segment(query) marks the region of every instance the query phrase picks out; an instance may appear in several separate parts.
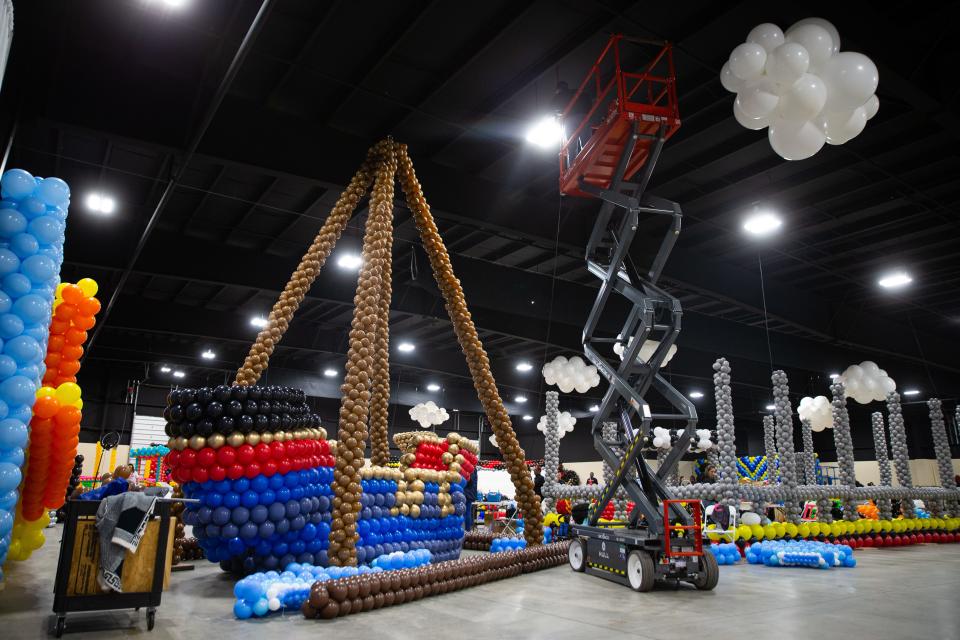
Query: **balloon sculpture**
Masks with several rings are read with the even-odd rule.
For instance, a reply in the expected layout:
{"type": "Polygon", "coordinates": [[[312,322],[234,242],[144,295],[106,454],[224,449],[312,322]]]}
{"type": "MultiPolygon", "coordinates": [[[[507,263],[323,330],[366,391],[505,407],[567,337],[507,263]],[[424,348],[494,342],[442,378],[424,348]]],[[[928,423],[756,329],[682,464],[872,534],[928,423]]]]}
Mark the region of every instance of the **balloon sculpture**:
{"type": "Polygon", "coordinates": [[[94,326],[100,303],[95,297],[98,287],[94,280],[86,278],[75,284],[62,283],[57,289],[45,360],[46,372],[34,403],[31,422],[27,465],[24,471],[22,500],[15,521],[9,554],[11,560],[25,560],[44,543],[43,529],[49,524],[48,511],[59,509],[65,503],[65,490],[71,477],[78,448],[82,405],[81,389],[75,382],[88,330],[94,326]]]}
{"type": "MultiPolygon", "coordinates": [[[[10,546],[21,481],[32,411],[44,372],[44,363],[54,295],[63,258],[64,233],[70,194],[68,184],[57,178],[36,178],[24,170],[13,169],[4,173],[0,181],[0,326],[2,349],[0,356],[0,566],[7,558],[10,551],[19,551],[10,546]]],[[[28,534],[34,543],[43,534],[36,529],[28,534]]]]}
{"type": "Polygon", "coordinates": [[[840,145],[856,137],[879,109],[879,101],[875,94],[879,78],[877,68],[867,56],[854,52],[840,52],[840,36],[833,24],[820,18],[807,18],[796,23],[784,32],[777,25],[766,23],[757,26],[747,35],[747,41],[734,49],[721,71],[721,82],[727,90],[737,94],[733,109],[736,120],[747,129],[760,130],[769,126],[769,141],[775,152],[786,160],[806,159],[817,153],[825,144],[840,145]]]}

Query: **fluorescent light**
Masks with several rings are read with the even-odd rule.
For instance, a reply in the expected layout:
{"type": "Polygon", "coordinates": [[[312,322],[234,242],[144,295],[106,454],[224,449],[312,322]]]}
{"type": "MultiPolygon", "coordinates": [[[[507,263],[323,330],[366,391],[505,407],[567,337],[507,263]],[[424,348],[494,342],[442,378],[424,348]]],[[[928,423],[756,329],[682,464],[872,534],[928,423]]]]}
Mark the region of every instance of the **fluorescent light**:
{"type": "Polygon", "coordinates": [[[782,220],[774,214],[769,212],[758,212],[749,216],[745,221],[742,228],[753,236],[766,236],[778,230],[782,225],[782,220]]]}
{"type": "Polygon", "coordinates": [[[840,377],[840,374],[838,373],[830,373],[829,376],[831,379],[835,379],[840,377]]]}
{"type": "Polygon", "coordinates": [[[267,319],[261,316],[257,316],[250,319],[250,324],[257,328],[262,328],[266,327],[268,323],[267,319]]]}
{"type": "Polygon", "coordinates": [[[702,392],[698,391],[692,391],[688,394],[690,398],[697,399],[703,398],[704,394],[702,392]]]}
{"type": "Polygon", "coordinates": [[[338,374],[337,370],[330,368],[328,368],[323,371],[323,375],[326,377],[334,377],[338,374]]]}
{"type": "Polygon", "coordinates": [[[348,253],[340,256],[337,261],[337,266],[345,270],[350,270],[355,271],[359,269],[362,264],[362,260],[361,256],[352,253],[348,253]]]}
{"type": "Polygon", "coordinates": [[[529,363],[524,361],[519,363],[515,367],[517,371],[522,372],[527,372],[531,371],[534,367],[529,363]]]}
{"type": "Polygon", "coordinates": [[[176,378],[181,378],[185,377],[185,373],[182,371],[173,371],[173,376],[176,378]]]}
{"type": "Polygon", "coordinates": [[[413,343],[407,342],[402,342],[397,346],[398,350],[402,352],[407,353],[414,351],[416,347],[413,343]]]}
{"type": "Polygon", "coordinates": [[[522,418],[522,420],[526,421],[530,421],[534,419],[533,418],[531,415],[523,415],[522,418]]]}
{"type": "Polygon", "coordinates": [[[182,8],[187,4],[187,0],[164,0],[164,4],[169,7],[174,8],[182,8]]]}
{"type": "Polygon", "coordinates": [[[441,389],[440,385],[439,385],[435,383],[431,383],[426,386],[428,391],[433,392],[439,391],[441,389]]]}
{"type": "Polygon", "coordinates": [[[85,202],[88,209],[94,212],[108,215],[114,213],[116,206],[115,200],[111,197],[102,193],[94,192],[88,195],[85,202]]]}
{"type": "Polygon", "coordinates": [[[207,360],[211,360],[215,359],[216,355],[212,350],[208,349],[204,351],[203,351],[201,355],[202,358],[207,360]]]}
{"type": "Polygon", "coordinates": [[[590,412],[598,412],[600,408],[598,405],[592,405],[589,409],[590,412]]]}
{"type": "Polygon", "coordinates": [[[920,391],[916,389],[908,389],[903,392],[903,395],[908,396],[920,395],[920,391]]]}
{"type": "Polygon", "coordinates": [[[545,116],[530,127],[526,135],[526,141],[544,149],[559,147],[562,141],[562,128],[558,119],[554,116],[545,116]]]}
{"type": "Polygon", "coordinates": [[[904,271],[898,271],[887,274],[878,280],[878,284],[882,287],[888,289],[895,289],[903,287],[909,284],[913,281],[912,277],[904,271]]]}
{"type": "Polygon", "coordinates": [[[774,411],[776,408],[776,406],[772,404],[769,404],[764,408],[768,411],[774,411]]]}
{"type": "Polygon", "coordinates": [[[171,368],[168,366],[164,365],[160,367],[160,371],[163,373],[167,373],[171,372],[171,368]]]}
{"type": "Polygon", "coordinates": [[[527,398],[525,396],[521,395],[517,395],[516,397],[515,395],[514,401],[517,403],[525,403],[527,402],[527,398]]]}

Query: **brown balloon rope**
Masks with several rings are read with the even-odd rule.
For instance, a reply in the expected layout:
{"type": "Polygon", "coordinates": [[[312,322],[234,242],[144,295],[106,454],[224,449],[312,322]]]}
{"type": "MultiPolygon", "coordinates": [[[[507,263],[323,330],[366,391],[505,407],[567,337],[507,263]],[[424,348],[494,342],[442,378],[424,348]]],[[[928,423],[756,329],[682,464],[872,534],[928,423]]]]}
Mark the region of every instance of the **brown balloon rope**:
{"type": "Polygon", "coordinates": [[[366,159],[339,198],[273,307],[267,319],[267,324],[259,333],[242,365],[237,372],[234,384],[247,386],[256,384],[263,371],[267,369],[270,356],[286,331],[296,311],[321,270],[350,219],[354,211],[373,179],[374,149],[370,149],[366,159]]]}
{"type": "Polygon", "coordinates": [[[526,520],[525,535],[528,545],[539,545],[542,541],[542,518],[539,499],[535,493],[531,476],[525,465],[525,453],[520,446],[490,370],[489,360],[480,340],[468,309],[459,280],[455,277],[449,257],[417,178],[405,145],[398,144],[396,149],[400,172],[399,179],[421,238],[456,334],[463,351],[482,406],[495,434],[515,488],[517,501],[526,520]]]}

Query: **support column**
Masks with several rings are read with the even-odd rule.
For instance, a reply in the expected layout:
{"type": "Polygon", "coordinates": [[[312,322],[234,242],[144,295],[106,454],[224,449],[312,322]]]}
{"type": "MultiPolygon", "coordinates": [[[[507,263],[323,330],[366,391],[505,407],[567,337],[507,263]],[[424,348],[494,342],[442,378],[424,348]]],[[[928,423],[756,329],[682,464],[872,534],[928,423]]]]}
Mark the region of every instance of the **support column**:
{"type": "Polygon", "coordinates": [[[764,442],[764,453],[768,468],[767,477],[771,484],[776,483],[778,474],[777,467],[777,454],[774,417],[771,415],[763,415],[764,442]]]}
{"type": "Polygon", "coordinates": [[[555,494],[557,485],[556,476],[559,465],[558,405],[559,401],[559,393],[555,391],[547,391],[545,400],[546,418],[544,464],[544,475],[543,496],[548,511],[555,511],[557,498],[555,494]]]}
{"type": "MultiPolygon", "coordinates": [[[[891,392],[887,397],[887,405],[888,409],[891,451],[899,485],[906,488],[913,488],[911,471],[909,465],[909,454],[906,441],[906,433],[902,412],[899,393],[891,392]]],[[[901,502],[901,509],[904,517],[911,518],[915,517],[912,498],[903,498],[901,502]]]]}
{"type": "MultiPolygon", "coordinates": [[[[841,482],[843,486],[851,489],[856,486],[853,445],[843,383],[835,382],[830,387],[832,398],[832,412],[834,427],[834,436],[841,482]]],[[[854,521],[860,518],[856,508],[856,500],[846,497],[843,500],[844,520],[854,521]]]]}
{"type": "Polygon", "coordinates": [[[720,358],[715,362],[713,379],[717,420],[717,448],[719,459],[718,478],[721,485],[722,497],[721,503],[728,506],[737,506],[736,493],[738,481],[738,476],[736,464],[735,429],[732,403],[731,376],[731,368],[728,361],[724,358],[720,358]]]}
{"type": "MultiPolygon", "coordinates": [[[[885,433],[884,419],[882,412],[873,412],[871,417],[875,447],[875,456],[878,463],[881,486],[892,487],[892,477],[885,433]]],[[[879,498],[877,502],[880,518],[886,520],[890,520],[892,516],[891,500],[887,498],[879,498]]]]}
{"type": "Polygon", "coordinates": [[[797,485],[797,474],[794,444],[793,439],[793,427],[792,408],[789,396],[788,380],[785,371],[777,370],[772,375],[773,390],[775,409],[775,430],[780,458],[782,484],[786,495],[785,504],[787,516],[790,522],[799,524],[801,512],[794,495],[797,485]]]}
{"type": "Polygon", "coordinates": [[[809,485],[816,485],[816,475],[815,456],[811,424],[809,420],[801,420],[801,429],[803,448],[802,458],[803,462],[803,468],[804,484],[809,485]]]}
{"type": "MultiPolygon", "coordinates": [[[[943,414],[941,400],[932,397],[927,402],[931,424],[932,437],[936,456],[941,487],[950,490],[955,490],[957,486],[955,481],[950,449],[943,414]]],[[[955,515],[957,510],[956,500],[949,500],[943,505],[946,513],[950,515],[955,515]]]]}

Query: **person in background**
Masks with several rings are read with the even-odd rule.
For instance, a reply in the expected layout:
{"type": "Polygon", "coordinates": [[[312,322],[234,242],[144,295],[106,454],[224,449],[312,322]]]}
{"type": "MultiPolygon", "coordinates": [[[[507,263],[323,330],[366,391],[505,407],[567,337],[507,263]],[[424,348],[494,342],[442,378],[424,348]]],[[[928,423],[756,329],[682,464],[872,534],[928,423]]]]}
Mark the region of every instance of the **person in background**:
{"type": "Polygon", "coordinates": [[[590,472],[588,477],[585,483],[587,485],[597,485],[598,481],[595,477],[594,472],[590,472]]]}
{"type": "Polygon", "coordinates": [[[121,494],[131,489],[131,485],[129,481],[133,468],[131,465],[120,465],[114,471],[110,480],[98,488],[85,492],[81,492],[81,487],[77,487],[71,496],[72,499],[84,500],[86,501],[101,500],[109,496],[121,494]]]}
{"type": "Polygon", "coordinates": [[[717,471],[716,467],[712,464],[708,464],[705,469],[702,476],[700,481],[703,483],[712,484],[717,482],[717,471]]]}
{"type": "Polygon", "coordinates": [[[478,486],[478,470],[474,469],[464,489],[465,503],[465,531],[471,531],[474,525],[475,515],[473,512],[473,503],[477,500],[478,486]]]}
{"type": "Polygon", "coordinates": [[[545,478],[542,474],[542,468],[538,465],[534,465],[534,486],[535,492],[539,498],[543,499],[542,493],[542,489],[545,482],[545,478]]]}

